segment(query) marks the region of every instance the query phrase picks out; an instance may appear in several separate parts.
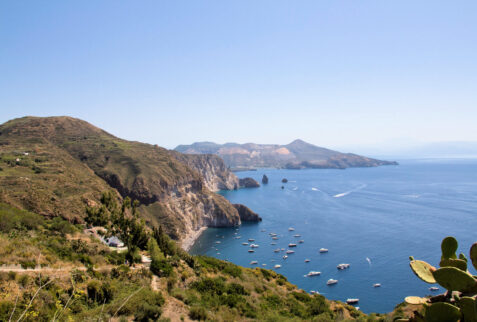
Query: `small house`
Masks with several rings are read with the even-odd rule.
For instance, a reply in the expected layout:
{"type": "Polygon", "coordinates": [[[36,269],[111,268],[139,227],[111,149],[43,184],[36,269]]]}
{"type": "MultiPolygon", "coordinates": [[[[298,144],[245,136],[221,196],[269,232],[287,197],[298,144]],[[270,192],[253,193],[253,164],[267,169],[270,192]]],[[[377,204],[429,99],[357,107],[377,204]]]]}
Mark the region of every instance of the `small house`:
{"type": "Polygon", "coordinates": [[[124,247],[124,243],[118,238],[115,236],[113,236],[106,239],[107,245],[111,247],[115,247],[119,248],[120,247],[124,247]]]}

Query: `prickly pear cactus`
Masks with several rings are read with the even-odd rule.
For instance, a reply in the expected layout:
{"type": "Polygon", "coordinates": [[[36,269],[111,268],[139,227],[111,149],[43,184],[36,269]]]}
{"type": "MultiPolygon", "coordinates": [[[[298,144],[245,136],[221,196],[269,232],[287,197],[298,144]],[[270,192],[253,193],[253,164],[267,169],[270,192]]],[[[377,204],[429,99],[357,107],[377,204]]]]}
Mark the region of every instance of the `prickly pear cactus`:
{"type": "Polygon", "coordinates": [[[457,268],[453,267],[442,267],[433,272],[433,276],[438,283],[445,288],[450,291],[464,291],[473,287],[476,282],[474,278],[469,274],[457,268]]]}
{"type": "Polygon", "coordinates": [[[456,252],[458,248],[458,243],[457,241],[454,237],[451,236],[444,238],[441,244],[442,256],[442,258],[450,258],[457,259],[456,252]]]}
{"type": "Polygon", "coordinates": [[[462,313],[464,322],[477,322],[477,302],[474,298],[470,297],[463,297],[458,301],[458,305],[462,313]]]}
{"type": "Polygon", "coordinates": [[[440,266],[443,267],[454,267],[459,269],[463,271],[467,271],[467,261],[462,259],[458,259],[447,258],[440,260],[440,266]]]}
{"type": "Polygon", "coordinates": [[[475,269],[477,270],[477,242],[471,246],[470,253],[470,258],[475,269]]]}
{"type": "Polygon", "coordinates": [[[432,272],[436,270],[436,268],[427,263],[427,262],[419,260],[411,260],[410,265],[410,266],[412,270],[415,274],[417,276],[426,283],[435,284],[436,282],[432,272]]]}
{"type": "Polygon", "coordinates": [[[425,313],[425,320],[431,322],[440,322],[444,321],[451,322],[459,321],[461,317],[461,313],[459,309],[453,305],[448,303],[442,302],[437,302],[439,303],[434,303],[426,308],[425,313]]]}
{"type": "MultiPolygon", "coordinates": [[[[477,322],[477,276],[472,276],[467,270],[469,261],[462,252],[457,259],[456,253],[458,246],[458,241],[453,237],[447,237],[442,240],[441,247],[442,253],[439,270],[424,261],[416,260],[410,256],[410,265],[413,272],[424,281],[428,283],[437,283],[447,289],[446,293],[432,297],[428,301],[433,304],[426,304],[424,321],[452,321],[477,322]]],[[[470,261],[477,270],[477,243],[474,243],[470,250],[470,261]]],[[[406,297],[406,303],[410,299],[414,300],[420,298],[414,297],[406,297]]]]}

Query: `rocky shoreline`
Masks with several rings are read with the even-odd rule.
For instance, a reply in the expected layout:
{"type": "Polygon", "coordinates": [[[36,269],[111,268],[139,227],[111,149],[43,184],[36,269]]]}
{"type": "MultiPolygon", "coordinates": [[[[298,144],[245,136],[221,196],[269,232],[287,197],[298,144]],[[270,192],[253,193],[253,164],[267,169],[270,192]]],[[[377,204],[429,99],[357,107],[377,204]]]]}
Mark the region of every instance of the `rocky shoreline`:
{"type": "Polygon", "coordinates": [[[183,249],[188,252],[194,244],[195,242],[208,227],[204,226],[205,227],[202,227],[197,230],[191,231],[186,233],[185,237],[182,241],[181,245],[182,249],[183,249]]]}

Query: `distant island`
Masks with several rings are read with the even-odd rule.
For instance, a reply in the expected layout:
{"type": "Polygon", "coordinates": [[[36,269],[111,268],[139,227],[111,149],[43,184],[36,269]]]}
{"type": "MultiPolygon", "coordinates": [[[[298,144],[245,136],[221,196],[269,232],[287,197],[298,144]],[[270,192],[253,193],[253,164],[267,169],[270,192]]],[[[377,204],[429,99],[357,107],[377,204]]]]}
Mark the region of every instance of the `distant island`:
{"type": "Polygon", "coordinates": [[[258,168],[283,168],[287,169],[326,168],[343,169],[353,167],[373,167],[385,165],[397,165],[398,163],[394,161],[385,161],[366,157],[350,153],[343,153],[317,146],[298,139],[286,145],[270,144],[258,144],[252,143],[240,144],[234,143],[218,144],[211,142],[197,142],[190,145],[180,145],[175,148],[176,151],[186,154],[213,154],[217,155],[223,159],[226,165],[235,171],[246,170],[250,170],[258,168]]]}

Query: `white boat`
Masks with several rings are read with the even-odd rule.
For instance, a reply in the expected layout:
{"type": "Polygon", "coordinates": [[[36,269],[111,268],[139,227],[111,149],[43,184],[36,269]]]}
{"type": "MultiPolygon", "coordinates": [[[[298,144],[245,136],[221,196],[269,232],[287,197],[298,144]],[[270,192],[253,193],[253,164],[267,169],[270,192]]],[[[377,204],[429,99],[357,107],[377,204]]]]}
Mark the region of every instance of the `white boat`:
{"type": "Polygon", "coordinates": [[[292,231],[296,230],[292,227],[288,228],[288,231],[292,231]]]}
{"type": "Polygon", "coordinates": [[[381,284],[380,283],[377,283],[373,284],[373,286],[374,288],[381,287],[381,284]]]}
{"type": "Polygon", "coordinates": [[[273,237],[277,236],[277,234],[275,233],[269,233],[269,235],[273,237]]]}
{"type": "Polygon", "coordinates": [[[299,243],[304,243],[304,240],[299,240],[299,243]]]}
{"type": "Polygon", "coordinates": [[[317,291],[312,290],[311,289],[310,294],[321,294],[317,291]]]}
{"type": "Polygon", "coordinates": [[[276,242],[273,242],[269,245],[276,245],[276,242]]]}
{"type": "Polygon", "coordinates": [[[221,242],[220,241],[216,241],[216,244],[220,244],[221,242]]]}
{"type": "Polygon", "coordinates": [[[355,298],[350,298],[346,300],[346,303],[349,304],[357,304],[359,301],[359,299],[355,298]]]}
{"type": "Polygon", "coordinates": [[[260,246],[257,244],[251,244],[250,247],[253,248],[257,248],[260,246]]]}
{"type": "Polygon", "coordinates": [[[320,248],[319,252],[321,253],[325,253],[328,252],[328,249],[324,248],[320,248]]]}
{"type": "Polygon", "coordinates": [[[429,290],[432,291],[437,291],[440,289],[437,287],[430,287],[429,290]]]}
{"type": "Polygon", "coordinates": [[[310,262],[310,259],[305,259],[305,263],[306,263],[310,262]]]}
{"type": "Polygon", "coordinates": [[[295,234],[294,237],[301,237],[301,235],[299,234],[295,234]]]}
{"type": "Polygon", "coordinates": [[[280,252],[280,249],[275,249],[274,252],[276,253],[280,252]]]}
{"type": "Polygon", "coordinates": [[[249,253],[253,253],[256,252],[252,249],[249,249],[248,251],[249,253]]]}
{"type": "Polygon", "coordinates": [[[247,242],[243,242],[243,243],[241,244],[245,246],[249,244],[247,242]]]}
{"type": "Polygon", "coordinates": [[[240,239],[242,237],[240,236],[237,236],[233,238],[237,239],[240,239]]]}
{"type": "Polygon", "coordinates": [[[288,243],[288,247],[295,247],[298,245],[294,243],[290,243],[289,245],[288,243]]]}
{"type": "Polygon", "coordinates": [[[263,262],[262,266],[266,266],[268,264],[264,263],[263,262]]]}
{"type": "Polygon", "coordinates": [[[327,282],[327,285],[331,285],[339,283],[338,282],[338,280],[333,279],[329,279],[327,282]]]}
{"type": "Polygon", "coordinates": [[[276,268],[276,269],[281,267],[281,265],[277,264],[273,267],[275,268],[276,268]]]}
{"type": "Polygon", "coordinates": [[[251,260],[250,265],[257,265],[258,263],[258,261],[252,261],[251,260]]]}
{"type": "Polygon", "coordinates": [[[311,271],[305,276],[310,277],[317,276],[321,274],[321,272],[317,271],[311,271]]]}
{"type": "Polygon", "coordinates": [[[274,240],[278,240],[278,237],[275,236],[271,238],[274,240]]]}
{"type": "Polygon", "coordinates": [[[286,256],[285,254],[283,257],[284,260],[288,258],[287,254],[286,256]]]}
{"type": "Polygon", "coordinates": [[[287,249],[286,254],[292,254],[296,252],[292,250],[288,250],[287,249]]]}
{"type": "Polygon", "coordinates": [[[337,269],[342,270],[346,269],[350,267],[350,264],[343,264],[345,263],[337,265],[337,269]]]}
{"type": "Polygon", "coordinates": [[[255,239],[251,238],[249,238],[248,241],[251,242],[255,241],[255,239]]]}

